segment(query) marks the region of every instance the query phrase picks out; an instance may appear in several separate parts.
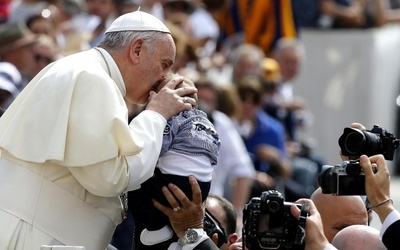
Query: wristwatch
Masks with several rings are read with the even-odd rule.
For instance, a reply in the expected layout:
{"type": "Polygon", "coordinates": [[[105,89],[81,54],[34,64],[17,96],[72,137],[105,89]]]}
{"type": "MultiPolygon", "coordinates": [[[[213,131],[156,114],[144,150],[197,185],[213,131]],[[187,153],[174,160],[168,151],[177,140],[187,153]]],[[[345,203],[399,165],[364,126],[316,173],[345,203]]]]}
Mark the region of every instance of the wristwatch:
{"type": "Polygon", "coordinates": [[[185,233],[178,241],[179,244],[183,246],[184,245],[194,243],[201,239],[203,235],[206,232],[201,228],[188,228],[185,232],[185,233]]]}

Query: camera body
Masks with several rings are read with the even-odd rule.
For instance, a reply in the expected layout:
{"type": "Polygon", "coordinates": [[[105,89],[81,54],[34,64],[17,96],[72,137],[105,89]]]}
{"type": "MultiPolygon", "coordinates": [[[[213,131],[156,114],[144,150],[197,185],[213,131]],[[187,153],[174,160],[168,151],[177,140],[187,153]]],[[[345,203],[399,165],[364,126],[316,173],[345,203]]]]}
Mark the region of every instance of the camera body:
{"type": "Polygon", "coordinates": [[[342,155],[347,156],[352,156],[357,158],[363,154],[370,156],[378,154],[382,154],[386,160],[393,160],[395,150],[399,145],[399,140],[394,137],[392,133],[390,133],[386,130],[378,125],[374,125],[372,129],[364,131],[348,127],[344,129],[343,133],[340,137],[338,141],[339,145],[341,149],[342,155]]]}
{"type": "Polygon", "coordinates": [[[260,249],[304,249],[305,223],[305,219],[308,215],[308,206],[300,204],[296,204],[297,207],[301,209],[301,217],[304,220],[297,220],[291,213],[290,208],[293,203],[285,202],[283,196],[276,190],[263,191],[260,197],[254,197],[245,205],[243,216],[243,231],[242,233],[244,245],[249,249],[255,250],[260,249]]]}
{"type": "MultiPolygon", "coordinates": [[[[363,154],[370,156],[378,154],[382,154],[386,160],[393,160],[395,150],[399,145],[399,139],[397,139],[390,133],[383,128],[376,125],[372,129],[363,131],[349,127],[345,128],[343,133],[338,140],[342,155],[352,158],[358,158],[363,154]]],[[[343,161],[341,164],[333,166],[324,165],[318,177],[318,182],[324,194],[343,195],[365,195],[365,175],[358,160],[351,160],[347,161],[343,161]]]]}
{"type": "Polygon", "coordinates": [[[360,165],[358,160],[352,160],[348,161],[344,161],[339,165],[332,166],[324,165],[318,178],[318,182],[324,194],[343,195],[365,195],[365,175],[360,165]]]}

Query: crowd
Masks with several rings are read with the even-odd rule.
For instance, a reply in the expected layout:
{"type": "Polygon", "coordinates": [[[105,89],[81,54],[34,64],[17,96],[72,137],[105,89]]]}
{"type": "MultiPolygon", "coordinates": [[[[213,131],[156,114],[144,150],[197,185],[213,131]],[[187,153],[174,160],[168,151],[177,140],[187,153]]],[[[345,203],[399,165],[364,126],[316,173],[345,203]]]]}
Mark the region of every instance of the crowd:
{"type": "MultiPolygon", "coordinates": [[[[208,235],[202,230],[204,214],[202,202],[224,230],[222,249],[242,249],[243,210],[251,197],[259,197],[266,190],[277,190],[289,201],[310,204],[310,213],[307,219],[305,244],[307,249],[346,249],[351,234],[371,235],[371,240],[389,249],[396,249],[395,234],[399,215],[390,202],[388,170],[381,156],[359,158],[368,182],[367,197],[372,207],[367,212],[364,197],[323,195],[316,180],[325,160],[301,134],[313,124],[313,115],[307,107],[307,101],[294,93],[294,83],[305,61],[305,50],[301,38],[301,29],[356,29],[377,27],[400,20],[400,3],[396,1],[376,0],[267,1],[259,0],[12,0],[0,2],[0,107],[3,114],[0,120],[0,146],[2,153],[0,160],[0,224],[8,225],[0,230],[0,249],[37,249],[38,245],[84,245],[88,249],[130,249],[133,243],[137,249],[170,249],[185,244],[183,249],[214,249],[222,234],[208,235]],[[380,238],[378,232],[352,225],[368,225],[374,210],[383,224],[380,238]],[[195,243],[185,238],[188,228],[195,229],[200,235],[195,243]],[[375,174],[368,170],[375,163],[379,170],[375,174]]],[[[298,218],[299,211],[293,207],[292,212],[298,218]]]]}

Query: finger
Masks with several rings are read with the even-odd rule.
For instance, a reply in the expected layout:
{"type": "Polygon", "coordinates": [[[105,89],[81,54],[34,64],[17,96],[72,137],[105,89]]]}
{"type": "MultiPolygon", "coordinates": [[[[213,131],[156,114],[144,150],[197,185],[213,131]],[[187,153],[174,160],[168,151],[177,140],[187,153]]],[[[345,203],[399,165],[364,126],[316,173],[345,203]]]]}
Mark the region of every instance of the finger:
{"type": "Polygon", "coordinates": [[[371,161],[370,163],[370,158],[369,158],[365,155],[361,155],[359,159],[360,165],[363,170],[365,175],[368,176],[372,176],[374,174],[372,168],[371,161]]]}
{"type": "Polygon", "coordinates": [[[361,130],[366,130],[366,129],[362,124],[358,123],[352,123],[350,127],[353,128],[361,130]]]}
{"type": "MultiPolygon", "coordinates": [[[[163,186],[162,191],[167,200],[171,206],[172,208],[176,208],[176,207],[180,206],[180,205],[179,201],[177,201],[174,195],[175,194],[172,194],[169,188],[165,187],[164,188],[163,186]]],[[[177,188],[176,185],[175,187],[177,188]]],[[[171,185],[170,183],[169,185],[171,185]]]]}
{"type": "Polygon", "coordinates": [[[167,198],[171,205],[174,206],[171,203],[170,199],[175,201],[178,203],[180,203],[183,207],[188,206],[190,205],[190,201],[187,197],[183,192],[182,190],[181,190],[175,185],[171,183],[169,184],[168,185],[168,189],[173,193],[172,197],[173,198],[167,197],[167,198]],[[177,202],[176,199],[179,200],[177,202]]]}
{"type": "Polygon", "coordinates": [[[377,169],[379,166],[379,170],[383,170],[387,169],[386,165],[386,161],[383,155],[381,154],[377,154],[379,155],[376,155],[369,157],[370,162],[373,164],[375,163],[377,165],[377,169]]]}
{"type": "Polygon", "coordinates": [[[149,97],[151,100],[153,96],[157,94],[156,92],[152,90],[151,92],[150,90],[149,97]]]}
{"type": "Polygon", "coordinates": [[[193,87],[184,86],[186,87],[179,88],[175,90],[178,95],[182,97],[185,96],[191,95],[197,93],[197,88],[193,87]]]}
{"type": "Polygon", "coordinates": [[[162,212],[168,216],[169,216],[169,215],[173,210],[157,201],[158,200],[152,199],[153,205],[162,212]]]}
{"type": "Polygon", "coordinates": [[[153,199],[152,202],[153,200],[153,204],[154,206],[165,214],[168,214],[169,210],[168,210],[169,208],[163,205],[156,200],[153,199]]]}
{"type": "Polygon", "coordinates": [[[169,81],[163,88],[176,89],[176,86],[181,83],[183,82],[183,78],[181,75],[180,77],[176,77],[169,81]]]}
{"type": "Polygon", "coordinates": [[[294,204],[292,204],[290,208],[292,215],[297,219],[299,219],[300,213],[300,209],[294,204]]]}
{"type": "Polygon", "coordinates": [[[298,200],[297,199],[296,203],[303,204],[303,203],[307,203],[309,206],[309,214],[312,215],[319,212],[317,211],[319,210],[317,210],[315,205],[312,200],[303,198],[298,200]]]}
{"type": "Polygon", "coordinates": [[[199,186],[197,181],[195,177],[193,176],[189,176],[189,181],[191,186],[192,192],[192,200],[196,205],[200,205],[202,202],[202,196],[200,186],[199,186]]]}
{"type": "Polygon", "coordinates": [[[183,101],[185,104],[189,104],[193,107],[197,106],[197,102],[196,99],[188,96],[184,96],[186,97],[183,97],[183,101]]]}
{"type": "Polygon", "coordinates": [[[390,173],[388,169],[386,164],[386,160],[383,155],[379,154],[380,155],[375,155],[369,158],[371,162],[375,167],[375,169],[372,169],[372,170],[374,174],[378,172],[378,170],[380,174],[381,173],[385,174],[388,176],[390,176],[390,173]]]}

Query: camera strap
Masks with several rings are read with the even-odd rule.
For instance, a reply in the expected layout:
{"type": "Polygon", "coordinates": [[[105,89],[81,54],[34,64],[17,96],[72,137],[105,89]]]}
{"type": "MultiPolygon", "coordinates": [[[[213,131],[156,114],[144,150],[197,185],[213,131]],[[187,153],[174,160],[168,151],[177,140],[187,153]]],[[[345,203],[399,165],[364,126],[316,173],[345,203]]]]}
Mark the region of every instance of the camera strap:
{"type": "Polygon", "coordinates": [[[302,206],[300,213],[298,226],[295,238],[295,243],[296,245],[300,245],[303,244],[305,235],[305,232],[306,220],[308,216],[309,210],[309,204],[307,203],[303,203],[302,206]]]}

